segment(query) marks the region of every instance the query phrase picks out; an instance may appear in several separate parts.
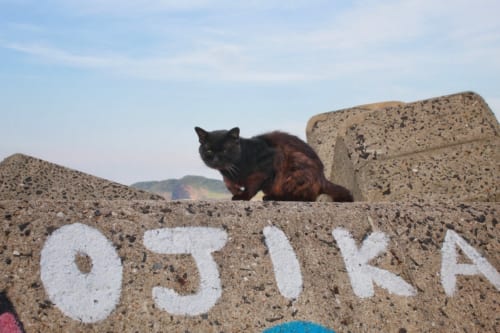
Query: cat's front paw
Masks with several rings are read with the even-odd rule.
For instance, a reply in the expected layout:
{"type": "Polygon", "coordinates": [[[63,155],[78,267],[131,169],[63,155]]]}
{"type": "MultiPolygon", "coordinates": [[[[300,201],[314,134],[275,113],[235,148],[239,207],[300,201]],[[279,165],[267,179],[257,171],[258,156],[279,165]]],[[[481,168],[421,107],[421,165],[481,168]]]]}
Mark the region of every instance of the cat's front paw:
{"type": "Polygon", "coordinates": [[[247,192],[242,192],[242,193],[234,195],[233,194],[232,200],[235,201],[247,201],[251,199],[248,194],[247,192]]]}

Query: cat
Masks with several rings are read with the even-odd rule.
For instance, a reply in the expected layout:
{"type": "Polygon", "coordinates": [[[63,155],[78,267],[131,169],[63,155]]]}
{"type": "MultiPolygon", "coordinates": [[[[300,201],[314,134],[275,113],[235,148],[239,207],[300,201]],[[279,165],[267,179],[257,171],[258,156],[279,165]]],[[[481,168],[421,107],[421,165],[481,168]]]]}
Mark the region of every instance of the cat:
{"type": "Polygon", "coordinates": [[[284,132],[276,131],[256,136],[248,139],[240,137],[240,131],[238,127],[228,130],[206,131],[199,127],[194,127],[200,142],[199,152],[202,160],[209,167],[217,170],[222,174],[225,185],[232,194],[232,200],[249,200],[261,190],[264,194],[263,201],[315,201],[320,194],[327,194],[333,201],[342,202],[353,202],[353,197],[349,190],[339,185],[334,184],[326,179],[323,172],[324,167],[320,159],[311,147],[299,138],[284,132]]]}

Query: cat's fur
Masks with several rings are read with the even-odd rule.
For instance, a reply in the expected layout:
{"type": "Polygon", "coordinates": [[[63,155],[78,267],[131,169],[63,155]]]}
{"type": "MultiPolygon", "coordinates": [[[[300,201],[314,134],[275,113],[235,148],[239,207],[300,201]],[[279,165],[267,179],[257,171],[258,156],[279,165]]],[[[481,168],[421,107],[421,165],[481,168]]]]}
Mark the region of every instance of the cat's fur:
{"type": "Polygon", "coordinates": [[[194,127],[200,142],[199,152],[202,159],[207,166],[219,170],[222,175],[226,186],[233,195],[232,200],[249,200],[258,192],[262,190],[264,194],[263,200],[290,201],[315,201],[320,194],[328,194],[333,201],[346,202],[352,202],[353,198],[349,190],[339,185],[333,184],[326,179],[323,172],[324,168],[322,162],[312,148],[298,137],[282,132],[277,131],[264,134],[247,139],[239,137],[240,130],[236,127],[230,130],[221,130],[209,132],[198,127],[194,127]]]}

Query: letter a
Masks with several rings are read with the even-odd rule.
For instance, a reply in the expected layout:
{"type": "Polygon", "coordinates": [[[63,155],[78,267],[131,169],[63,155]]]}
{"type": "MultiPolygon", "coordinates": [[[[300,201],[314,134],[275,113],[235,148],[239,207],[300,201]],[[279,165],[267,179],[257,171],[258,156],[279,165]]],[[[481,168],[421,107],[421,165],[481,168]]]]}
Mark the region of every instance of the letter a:
{"type": "Polygon", "coordinates": [[[360,249],[358,249],[349,231],[341,228],[337,228],[332,233],[339,247],[342,254],[354,293],[361,298],[366,298],[374,295],[373,282],[386,289],[391,293],[402,296],[413,296],[417,293],[414,288],[400,277],[388,271],[369,265],[368,262],[385,251],[388,242],[388,238],[383,232],[374,232],[367,238],[363,242],[360,249]]]}
{"type": "Polygon", "coordinates": [[[500,275],[494,267],[460,236],[454,230],[448,230],[446,234],[442,249],[441,281],[446,294],[451,297],[455,292],[456,280],[456,275],[471,275],[482,274],[498,289],[500,289],[500,275]],[[472,264],[461,264],[457,263],[458,255],[456,249],[457,245],[461,249],[466,256],[474,263],[472,264]]]}
{"type": "Polygon", "coordinates": [[[162,309],[176,315],[196,315],[208,312],[215,304],[222,294],[221,284],[217,265],[210,253],[220,250],[227,243],[227,233],[223,230],[215,228],[205,227],[179,227],[177,228],[166,228],[146,231],[143,240],[145,247],[154,252],[166,254],[192,254],[198,269],[200,277],[200,286],[198,291],[194,295],[181,296],[173,290],[162,287],[153,287],[153,297],[157,306],[162,309]]]}

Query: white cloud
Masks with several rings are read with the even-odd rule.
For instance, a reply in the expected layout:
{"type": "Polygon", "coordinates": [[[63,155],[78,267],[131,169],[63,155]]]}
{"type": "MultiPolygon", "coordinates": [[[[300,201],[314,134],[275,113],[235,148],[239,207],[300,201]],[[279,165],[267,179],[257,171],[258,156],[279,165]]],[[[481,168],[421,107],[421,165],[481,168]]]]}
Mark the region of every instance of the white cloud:
{"type": "Polygon", "coordinates": [[[87,56],[74,54],[61,49],[35,44],[9,43],[3,46],[5,48],[13,50],[39,58],[49,62],[78,67],[93,68],[103,68],[116,66],[117,63],[122,62],[115,58],[99,56],[87,56]]]}
{"type": "MultiPolygon", "coordinates": [[[[199,27],[179,27],[161,32],[147,56],[128,55],[122,51],[105,54],[99,51],[84,53],[72,50],[67,46],[50,46],[38,44],[12,43],[6,47],[52,63],[79,68],[106,70],[110,73],[154,80],[192,80],[246,82],[292,82],[339,79],[349,77],[377,75],[394,76],[422,75],[422,70],[452,64],[476,64],[479,71],[485,65],[496,69],[500,68],[499,23],[493,18],[500,6],[491,0],[439,2],[428,0],[384,1],[364,0],[354,2],[354,6],[332,15],[329,21],[319,22],[305,31],[294,26],[266,31],[231,26],[224,23],[209,22],[199,27]],[[165,45],[179,46],[183,47],[174,50],[165,45]],[[182,30],[182,36],[177,34],[182,30]]],[[[188,10],[214,8],[252,6],[256,7],[275,6],[259,0],[239,5],[207,0],[173,1],[136,0],[84,1],[71,0],[65,3],[76,8],[98,12],[115,11],[127,11],[188,10]]],[[[302,0],[296,6],[306,5],[302,0]]]]}
{"type": "Polygon", "coordinates": [[[74,10],[76,10],[81,14],[116,14],[120,15],[127,14],[127,15],[131,14],[135,15],[139,13],[166,11],[174,11],[189,10],[206,7],[211,2],[208,0],[186,0],[182,1],[170,0],[108,0],[104,1],[98,0],[54,0],[54,2],[61,6],[74,10]]]}
{"type": "Polygon", "coordinates": [[[431,0],[380,1],[368,0],[366,1],[357,1],[352,7],[338,15],[318,29],[297,34],[297,41],[318,48],[327,48],[339,50],[350,49],[366,49],[371,50],[401,44],[411,45],[424,39],[428,40],[451,41],[463,43],[472,41],[485,43],[498,42],[500,37],[498,31],[500,24],[495,15],[500,9],[498,1],[489,0],[467,1],[469,0],[443,1],[438,2],[431,0]]]}
{"type": "Polygon", "coordinates": [[[61,6],[79,14],[88,15],[101,14],[123,16],[136,16],[136,14],[174,12],[180,12],[204,10],[211,10],[215,11],[236,9],[247,10],[291,9],[295,9],[313,5],[320,5],[328,0],[298,0],[285,2],[280,0],[251,0],[243,1],[221,0],[185,0],[181,1],[177,0],[108,0],[104,1],[100,0],[51,0],[56,5],[61,6]]]}
{"type": "Polygon", "coordinates": [[[307,43],[313,44],[320,48],[346,49],[361,48],[366,48],[379,45],[385,43],[399,42],[417,37],[425,31],[426,27],[424,23],[428,10],[427,6],[421,5],[427,3],[423,0],[416,3],[414,1],[382,2],[372,2],[368,1],[359,3],[350,10],[339,15],[335,21],[328,26],[324,28],[304,34],[303,41],[307,43]]]}
{"type": "Polygon", "coordinates": [[[146,58],[135,58],[119,55],[83,55],[70,52],[62,49],[34,44],[27,44],[12,43],[4,45],[5,48],[33,56],[41,61],[78,68],[95,69],[106,69],[113,73],[121,75],[130,75],[135,77],[156,80],[202,80],[213,81],[260,82],[295,81],[308,79],[299,73],[288,72],[255,70],[251,68],[244,50],[239,46],[227,44],[212,44],[203,48],[172,56],[158,56],[146,58]]]}

